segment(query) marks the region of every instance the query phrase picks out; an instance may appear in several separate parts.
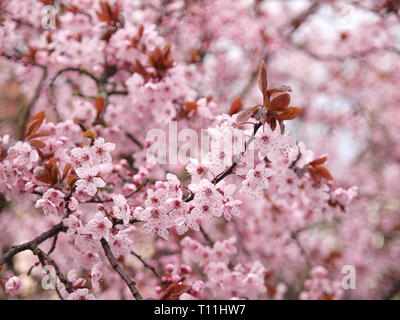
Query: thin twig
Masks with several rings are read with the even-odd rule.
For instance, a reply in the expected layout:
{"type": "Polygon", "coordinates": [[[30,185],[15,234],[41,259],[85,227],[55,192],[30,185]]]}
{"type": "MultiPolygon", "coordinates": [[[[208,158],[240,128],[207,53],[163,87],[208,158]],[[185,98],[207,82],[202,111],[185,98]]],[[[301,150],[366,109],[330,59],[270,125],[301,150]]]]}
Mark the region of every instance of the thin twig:
{"type": "Polygon", "coordinates": [[[64,284],[66,291],[70,293],[74,292],[73,288],[71,284],[68,280],[63,274],[60,270],[56,262],[38,247],[34,247],[30,249],[34,254],[38,256],[42,265],[45,264],[43,260],[47,260],[54,268],[57,276],[62,283],[64,284]]]}
{"type": "Polygon", "coordinates": [[[30,103],[27,108],[26,113],[25,113],[21,128],[20,137],[22,139],[24,135],[26,125],[29,119],[31,111],[34,106],[38,100],[40,96],[43,86],[48,74],[48,71],[46,67],[42,65],[36,64],[32,65],[40,67],[43,71],[42,76],[36,89],[33,97],[30,103]]]}
{"type": "Polygon", "coordinates": [[[30,250],[31,250],[46,240],[54,236],[60,232],[64,232],[68,229],[63,225],[62,221],[47,231],[43,233],[34,239],[32,240],[19,245],[14,246],[0,258],[0,265],[3,265],[9,260],[17,254],[23,251],[30,250]]]}
{"type": "Polygon", "coordinates": [[[127,132],[126,135],[128,138],[138,146],[139,146],[140,149],[143,149],[144,148],[143,144],[136,139],[132,134],[127,132]]]}
{"type": "MultiPolygon", "coordinates": [[[[125,197],[126,198],[128,198],[139,192],[148,182],[148,179],[145,179],[138,187],[137,189],[125,197]]],[[[113,200],[112,198],[110,199],[103,200],[99,199],[91,199],[84,202],[82,203],[103,203],[112,202],[113,200]]]]}
{"type": "Polygon", "coordinates": [[[119,274],[122,279],[127,285],[132,294],[136,300],[143,300],[143,299],[136,286],[136,282],[126,274],[117,261],[111,250],[111,249],[107,241],[103,238],[102,237],[101,242],[102,246],[106,256],[114,270],[119,274]]]}
{"type": "Polygon", "coordinates": [[[148,269],[161,281],[162,281],[160,275],[153,266],[149,265],[142,257],[133,251],[131,251],[131,255],[132,253],[136,258],[140,260],[143,265],[148,269]]]}
{"type": "Polygon", "coordinates": [[[300,249],[301,253],[305,259],[307,265],[309,269],[312,269],[313,267],[313,263],[312,265],[311,259],[307,252],[303,246],[300,242],[297,237],[298,233],[294,232],[292,232],[291,235],[291,237],[294,241],[298,247],[300,249]]]}
{"type": "Polygon", "coordinates": [[[235,168],[240,162],[241,159],[247,150],[249,146],[254,139],[255,135],[256,134],[258,130],[262,125],[259,121],[258,123],[254,125],[253,133],[252,134],[248,141],[246,142],[244,151],[239,155],[230,167],[215,177],[212,181],[213,184],[216,184],[232,173],[235,168]]]}
{"type": "Polygon", "coordinates": [[[207,242],[212,246],[214,245],[214,242],[203,228],[204,227],[200,226],[200,231],[207,242]]]}

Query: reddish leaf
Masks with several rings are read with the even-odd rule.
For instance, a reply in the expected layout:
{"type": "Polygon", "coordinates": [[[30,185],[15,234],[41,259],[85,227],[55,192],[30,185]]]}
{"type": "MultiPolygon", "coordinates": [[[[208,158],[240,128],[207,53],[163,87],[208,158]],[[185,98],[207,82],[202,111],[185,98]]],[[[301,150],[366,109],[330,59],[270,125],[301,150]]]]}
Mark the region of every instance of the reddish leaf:
{"type": "Polygon", "coordinates": [[[293,107],[287,107],[289,108],[285,108],[282,113],[275,117],[280,121],[288,120],[292,120],[297,117],[297,116],[301,111],[302,110],[301,108],[293,107]]]}
{"type": "Polygon", "coordinates": [[[280,110],[287,107],[289,105],[290,101],[290,96],[287,92],[276,97],[271,101],[270,106],[270,110],[274,111],[276,110],[280,110]]]}
{"type": "Polygon", "coordinates": [[[50,174],[46,169],[42,169],[35,175],[35,179],[46,184],[50,184],[52,181],[50,174]]]}
{"type": "Polygon", "coordinates": [[[34,140],[30,140],[30,143],[32,147],[37,148],[42,148],[46,146],[47,145],[43,142],[39,140],[35,139],[34,140]]]}
{"type": "Polygon", "coordinates": [[[326,162],[327,160],[327,156],[322,157],[317,159],[315,159],[308,164],[312,166],[320,165],[326,162]]]}
{"type": "Polygon", "coordinates": [[[52,135],[54,133],[46,132],[40,132],[42,133],[37,133],[29,135],[29,139],[34,139],[38,138],[52,135]]]}
{"type": "Polygon", "coordinates": [[[196,111],[198,107],[198,104],[194,102],[186,102],[184,105],[187,112],[192,111],[196,111]]]}
{"type": "Polygon", "coordinates": [[[40,151],[40,149],[37,149],[39,155],[42,160],[45,161],[50,159],[54,157],[54,152],[52,152],[45,154],[40,151]]]}
{"type": "Polygon", "coordinates": [[[278,93],[286,92],[290,92],[292,91],[291,87],[283,85],[284,86],[275,87],[268,90],[267,89],[267,93],[270,97],[271,96],[278,93]]]}
{"type": "Polygon", "coordinates": [[[112,11],[112,17],[114,18],[119,16],[120,12],[120,7],[118,2],[117,1],[112,11]]]}
{"type": "Polygon", "coordinates": [[[1,145],[0,148],[0,162],[4,160],[7,156],[8,153],[7,152],[6,147],[5,149],[3,145],[1,145]]]}
{"type": "Polygon", "coordinates": [[[321,182],[321,176],[319,176],[315,170],[314,171],[313,167],[309,167],[307,170],[313,180],[318,184],[321,182]]]}
{"type": "Polygon", "coordinates": [[[149,65],[156,69],[159,77],[162,77],[168,69],[172,67],[174,63],[174,61],[169,57],[170,53],[171,45],[167,44],[164,49],[163,52],[158,46],[148,57],[148,59],[149,65]]]}
{"type": "Polygon", "coordinates": [[[71,186],[72,186],[74,182],[78,180],[78,176],[74,174],[70,174],[68,175],[67,184],[71,186]]]}
{"type": "Polygon", "coordinates": [[[267,77],[267,71],[265,67],[264,61],[261,61],[260,66],[258,78],[258,82],[259,88],[263,95],[263,97],[265,97],[267,90],[267,84],[268,86],[267,77]]]}
{"type": "Polygon", "coordinates": [[[274,131],[277,125],[276,118],[275,120],[274,118],[270,120],[270,127],[272,131],[274,131]]]}
{"type": "Polygon", "coordinates": [[[274,296],[276,294],[277,290],[276,286],[275,286],[271,284],[266,284],[267,289],[268,293],[270,296],[274,296]]]}
{"type": "Polygon", "coordinates": [[[237,113],[241,110],[243,109],[243,105],[241,99],[241,97],[237,97],[232,103],[229,111],[229,115],[232,116],[232,115],[237,113]]]}
{"type": "Polygon", "coordinates": [[[59,173],[57,164],[54,161],[52,164],[51,170],[51,174],[52,182],[55,183],[58,181],[59,173]]]}
{"type": "Polygon", "coordinates": [[[133,69],[134,69],[133,71],[141,75],[142,75],[146,82],[150,77],[150,73],[148,73],[140,62],[136,59],[135,65],[134,65],[133,69]]]}
{"type": "Polygon", "coordinates": [[[166,288],[161,297],[160,300],[178,300],[181,294],[182,294],[189,289],[189,286],[182,284],[173,283],[166,288]]]}
{"type": "Polygon", "coordinates": [[[169,42],[165,47],[163,51],[163,55],[165,59],[166,58],[169,56],[171,48],[171,44],[169,42]]]}
{"type": "Polygon", "coordinates": [[[322,177],[327,180],[333,180],[333,178],[330,173],[328,169],[326,167],[319,165],[314,166],[314,167],[317,173],[322,177]]]}
{"type": "Polygon", "coordinates": [[[40,127],[44,120],[45,115],[44,111],[42,111],[38,113],[31,117],[26,126],[25,134],[24,135],[24,139],[25,139],[37,131],[40,127]]]}
{"type": "Polygon", "coordinates": [[[94,105],[94,106],[97,112],[97,114],[99,114],[103,111],[104,105],[104,98],[101,96],[100,96],[95,100],[94,105]]]}
{"type": "Polygon", "coordinates": [[[245,122],[251,117],[253,117],[255,113],[256,113],[258,109],[262,107],[263,106],[258,105],[257,106],[251,107],[247,109],[246,109],[241,113],[238,116],[236,122],[237,124],[241,124],[245,122]]]}
{"type": "Polygon", "coordinates": [[[109,3],[105,1],[100,1],[100,5],[101,11],[96,11],[97,16],[100,21],[106,22],[110,22],[112,17],[112,11],[109,3]]]}
{"type": "Polygon", "coordinates": [[[67,163],[64,168],[62,176],[60,180],[63,181],[67,175],[71,167],[71,164],[69,163],[67,163]]]}
{"type": "Polygon", "coordinates": [[[68,5],[70,6],[64,6],[63,10],[66,12],[68,12],[77,13],[79,9],[77,9],[79,8],[73,5],[68,5]]]}

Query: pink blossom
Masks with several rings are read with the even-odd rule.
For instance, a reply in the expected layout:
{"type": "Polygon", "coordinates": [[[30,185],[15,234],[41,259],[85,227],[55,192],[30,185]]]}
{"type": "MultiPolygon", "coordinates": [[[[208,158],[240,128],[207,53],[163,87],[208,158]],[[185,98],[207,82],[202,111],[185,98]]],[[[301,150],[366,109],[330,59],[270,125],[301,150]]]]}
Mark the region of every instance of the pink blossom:
{"type": "Polygon", "coordinates": [[[93,239],[99,240],[104,237],[107,241],[109,237],[109,232],[112,226],[112,222],[107,218],[105,217],[103,213],[99,212],[97,212],[94,217],[95,218],[91,219],[85,227],[86,231],[93,236],[93,239]]]}
{"type": "Polygon", "coordinates": [[[98,172],[98,169],[94,167],[95,168],[89,168],[81,167],[76,170],[77,173],[80,179],[76,182],[77,187],[77,191],[83,190],[84,191],[90,196],[94,196],[97,192],[97,188],[101,188],[105,186],[105,184],[104,180],[96,176],[98,172]]]}
{"type": "Polygon", "coordinates": [[[13,159],[13,163],[17,168],[27,170],[31,170],[36,162],[38,161],[39,157],[39,156],[36,150],[32,149],[30,145],[26,142],[17,142],[14,146],[9,149],[8,152],[9,156],[13,159]]]}
{"type": "Polygon", "coordinates": [[[43,198],[38,200],[35,205],[35,208],[42,208],[43,211],[45,215],[57,215],[62,214],[65,203],[64,198],[65,196],[61,191],[50,188],[44,193],[43,198]]]}
{"type": "Polygon", "coordinates": [[[6,292],[12,296],[15,296],[19,294],[21,290],[22,284],[21,280],[16,276],[12,276],[12,277],[8,279],[5,285],[5,288],[6,292]]]}
{"type": "Polygon", "coordinates": [[[114,205],[113,208],[113,212],[116,218],[121,219],[125,225],[128,224],[130,217],[130,208],[126,199],[123,195],[115,195],[113,198],[114,205]]]}
{"type": "Polygon", "coordinates": [[[94,295],[89,293],[89,290],[85,288],[81,289],[78,289],[75,291],[69,294],[67,298],[69,300],[95,300],[95,296],[94,295]]]}

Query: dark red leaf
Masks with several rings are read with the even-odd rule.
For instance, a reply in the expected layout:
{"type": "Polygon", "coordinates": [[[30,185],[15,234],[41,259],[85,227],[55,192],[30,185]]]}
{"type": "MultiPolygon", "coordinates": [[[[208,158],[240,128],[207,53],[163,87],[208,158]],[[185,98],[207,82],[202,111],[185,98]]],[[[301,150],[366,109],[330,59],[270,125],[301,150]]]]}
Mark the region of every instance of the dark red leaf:
{"type": "Polygon", "coordinates": [[[237,113],[241,110],[243,109],[243,105],[241,99],[241,97],[237,97],[232,103],[229,111],[229,115],[232,116],[232,115],[237,113]]]}
{"type": "Polygon", "coordinates": [[[277,110],[280,110],[287,107],[289,105],[290,101],[290,96],[288,93],[284,93],[277,96],[272,100],[269,107],[271,108],[269,109],[273,111],[277,110]]]}
{"type": "Polygon", "coordinates": [[[189,289],[189,286],[182,284],[173,283],[166,288],[161,297],[160,300],[178,300],[181,294],[182,294],[189,289]]]}
{"type": "Polygon", "coordinates": [[[258,81],[259,88],[263,95],[263,97],[266,95],[268,82],[267,81],[267,71],[265,67],[264,61],[261,61],[259,70],[258,81]]]}

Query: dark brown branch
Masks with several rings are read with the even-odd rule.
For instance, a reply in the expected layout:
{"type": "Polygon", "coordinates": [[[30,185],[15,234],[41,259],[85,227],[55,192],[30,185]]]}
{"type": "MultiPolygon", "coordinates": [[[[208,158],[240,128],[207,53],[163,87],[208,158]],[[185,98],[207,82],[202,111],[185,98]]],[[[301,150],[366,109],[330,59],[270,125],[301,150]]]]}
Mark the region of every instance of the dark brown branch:
{"type": "Polygon", "coordinates": [[[247,142],[246,142],[244,151],[237,158],[230,167],[215,177],[212,181],[213,184],[216,184],[222,180],[227,176],[231,174],[236,167],[240,162],[241,159],[251,143],[254,139],[255,135],[258,130],[262,125],[259,121],[258,123],[254,125],[253,133],[247,142]]]}
{"type": "Polygon", "coordinates": [[[136,284],[134,280],[128,276],[118,263],[115,257],[112,252],[110,247],[107,241],[103,238],[102,237],[101,242],[102,246],[106,256],[114,270],[119,274],[122,279],[127,285],[132,294],[136,300],[143,300],[143,299],[136,286],[136,284]]]}
{"type": "Polygon", "coordinates": [[[101,81],[97,78],[91,73],[85,69],[83,68],[72,67],[68,67],[66,68],[60,69],[56,74],[51,81],[49,86],[51,87],[53,86],[56,79],[61,75],[66,72],[70,72],[69,71],[73,72],[77,72],[83,75],[85,75],[89,77],[97,83],[95,84],[99,84],[100,82],[101,81]]]}
{"type": "MultiPolygon", "coordinates": [[[[138,187],[137,189],[125,197],[128,198],[139,192],[148,182],[148,181],[146,178],[138,187]]],[[[111,199],[102,200],[96,199],[91,199],[84,202],[82,203],[104,203],[111,202],[113,201],[112,197],[111,199]]]]}
{"type": "Polygon", "coordinates": [[[321,4],[319,1],[314,1],[308,8],[307,10],[306,10],[295,18],[290,22],[290,25],[292,28],[289,33],[288,36],[291,36],[308,18],[318,10],[321,4]]]}
{"type": "Polygon", "coordinates": [[[214,245],[214,242],[203,228],[204,227],[200,226],[200,231],[207,242],[212,246],[214,245]]]}
{"type": "Polygon", "coordinates": [[[52,245],[47,254],[48,255],[49,255],[55,250],[58,238],[58,233],[54,236],[53,240],[52,245]]]}
{"type": "Polygon", "coordinates": [[[58,266],[52,258],[51,258],[39,248],[38,247],[34,247],[30,249],[34,254],[38,256],[40,261],[42,265],[45,265],[44,260],[48,261],[54,268],[57,276],[59,279],[64,285],[67,292],[71,293],[74,291],[72,286],[70,282],[68,281],[60,270],[58,266]]]}
{"type": "Polygon", "coordinates": [[[114,95],[127,95],[129,94],[128,91],[119,91],[116,90],[108,92],[108,94],[109,96],[114,95]]]}
{"type": "Polygon", "coordinates": [[[136,258],[140,260],[142,264],[154,274],[160,281],[160,282],[162,281],[161,278],[160,274],[157,272],[155,268],[150,265],[139,255],[133,251],[131,251],[131,255],[132,253],[136,258]]]}
{"type": "Polygon", "coordinates": [[[26,113],[25,113],[21,128],[20,137],[22,139],[24,135],[26,125],[29,119],[31,111],[34,106],[38,100],[40,96],[43,86],[48,74],[48,71],[46,67],[38,64],[34,64],[32,65],[40,67],[43,71],[42,76],[36,89],[33,97],[27,108],[26,113]]]}
{"type": "Polygon", "coordinates": [[[304,258],[309,269],[312,269],[313,267],[313,263],[312,265],[311,259],[308,254],[304,247],[303,246],[300,242],[297,237],[299,232],[292,232],[291,235],[291,237],[294,241],[300,250],[300,251],[304,258]]]}
{"type": "Polygon", "coordinates": [[[66,72],[76,72],[87,76],[93,80],[95,81],[97,88],[103,87],[101,81],[97,78],[91,73],[85,69],[84,68],[68,67],[66,68],[60,69],[52,79],[49,85],[49,91],[50,89],[49,97],[51,102],[54,107],[55,112],[58,118],[58,120],[61,120],[59,114],[57,110],[56,103],[54,97],[54,84],[57,78],[61,75],[66,72]]]}
{"type": "Polygon", "coordinates": [[[141,149],[145,148],[144,147],[143,144],[136,139],[131,133],[126,133],[126,136],[141,149]]]}
{"type": "Polygon", "coordinates": [[[67,229],[63,224],[61,221],[60,223],[54,226],[50,229],[32,240],[19,245],[14,246],[6,253],[0,258],[0,265],[3,265],[13,257],[17,254],[23,251],[29,250],[33,250],[35,248],[40,244],[46,240],[56,235],[60,232],[65,232],[67,229]]]}

